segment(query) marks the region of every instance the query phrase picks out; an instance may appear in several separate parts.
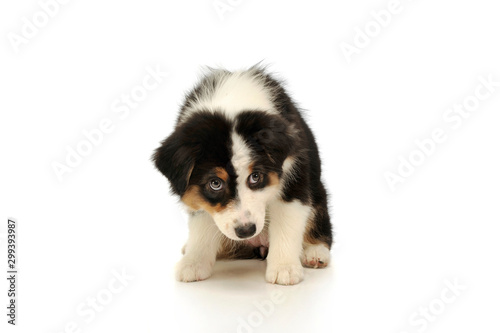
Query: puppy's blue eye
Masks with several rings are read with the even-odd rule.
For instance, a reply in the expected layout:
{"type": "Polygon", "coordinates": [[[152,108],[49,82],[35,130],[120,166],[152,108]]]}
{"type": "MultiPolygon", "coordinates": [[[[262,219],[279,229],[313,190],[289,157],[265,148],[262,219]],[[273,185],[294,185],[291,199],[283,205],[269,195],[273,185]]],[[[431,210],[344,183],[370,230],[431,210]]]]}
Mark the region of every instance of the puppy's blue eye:
{"type": "Polygon", "coordinates": [[[215,191],[218,191],[222,189],[223,187],[223,181],[219,178],[214,178],[210,180],[209,184],[211,189],[215,191]]]}
{"type": "Polygon", "coordinates": [[[251,174],[248,179],[249,184],[257,184],[261,179],[261,174],[257,172],[255,172],[251,174]]]}

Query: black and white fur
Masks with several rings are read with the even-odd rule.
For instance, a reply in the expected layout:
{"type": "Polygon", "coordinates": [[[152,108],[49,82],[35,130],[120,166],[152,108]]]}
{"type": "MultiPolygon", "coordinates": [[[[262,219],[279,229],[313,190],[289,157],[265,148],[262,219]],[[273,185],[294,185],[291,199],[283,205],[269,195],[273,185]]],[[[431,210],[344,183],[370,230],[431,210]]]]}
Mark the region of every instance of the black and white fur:
{"type": "Polygon", "coordinates": [[[326,191],[321,181],[321,165],[317,146],[312,133],[297,108],[278,81],[273,78],[261,67],[255,66],[247,70],[232,72],[220,69],[211,69],[187,96],[181,108],[174,132],[163,141],[152,157],[156,166],[170,181],[172,191],[179,196],[190,212],[189,238],[183,250],[184,254],[176,269],[176,278],[181,281],[198,281],[210,277],[216,258],[267,258],[266,281],[286,285],[299,283],[303,278],[303,266],[316,268],[325,266],[329,263],[332,240],[332,229],[328,211],[326,191]]]}

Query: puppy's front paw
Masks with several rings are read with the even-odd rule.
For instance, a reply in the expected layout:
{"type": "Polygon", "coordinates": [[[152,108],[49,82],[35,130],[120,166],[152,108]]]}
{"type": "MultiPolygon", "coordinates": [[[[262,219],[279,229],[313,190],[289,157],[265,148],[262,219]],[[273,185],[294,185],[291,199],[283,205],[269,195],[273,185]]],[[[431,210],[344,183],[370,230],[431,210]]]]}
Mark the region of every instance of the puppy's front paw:
{"type": "Polygon", "coordinates": [[[206,261],[197,261],[184,257],[177,263],[176,268],[176,280],[183,282],[188,282],[205,280],[211,276],[213,271],[213,263],[206,261]]]}
{"type": "Polygon", "coordinates": [[[304,273],[302,265],[299,263],[294,264],[268,264],[266,272],[266,280],[271,283],[285,285],[293,285],[299,283],[303,278],[304,273]]]}
{"type": "Polygon", "coordinates": [[[321,244],[309,244],[305,246],[305,247],[301,257],[302,264],[306,267],[315,268],[323,268],[327,266],[330,260],[330,251],[325,245],[321,244]]]}

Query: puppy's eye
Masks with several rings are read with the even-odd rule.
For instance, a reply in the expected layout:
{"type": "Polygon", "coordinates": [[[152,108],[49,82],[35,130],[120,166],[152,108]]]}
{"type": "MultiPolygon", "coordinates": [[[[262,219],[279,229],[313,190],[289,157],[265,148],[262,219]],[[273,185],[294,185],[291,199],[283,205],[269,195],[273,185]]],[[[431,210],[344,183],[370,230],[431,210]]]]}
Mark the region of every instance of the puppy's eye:
{"type": "Polygon", "coordinates": [[[261,181],[262,177],[260,173],[259,172],[255,172],[251,174],[248,179],[249,184],[253,185],[259,183],[261,181]]]}
{"type": "Polygon", "coordinates": [[[215,191],[220,191],[223,187],[223,181],[219,178],[214,178],[210,180],[209,183],[210,188],[215,191]]]}

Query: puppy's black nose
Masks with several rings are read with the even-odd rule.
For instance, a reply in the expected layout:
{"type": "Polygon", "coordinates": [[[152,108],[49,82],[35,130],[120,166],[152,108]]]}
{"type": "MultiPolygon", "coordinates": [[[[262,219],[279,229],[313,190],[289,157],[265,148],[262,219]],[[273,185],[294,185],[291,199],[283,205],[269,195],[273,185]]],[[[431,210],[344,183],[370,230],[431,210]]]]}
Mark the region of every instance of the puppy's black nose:
{"type": "Polygon", "coordinates": [[[254,235],[256,231],[256,225],[253,223],[249,223],[243,226],[236,227],[235,230],[236,235],[240,238],[246,238],[250,237],[254,235]]]}

